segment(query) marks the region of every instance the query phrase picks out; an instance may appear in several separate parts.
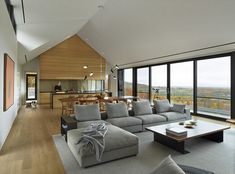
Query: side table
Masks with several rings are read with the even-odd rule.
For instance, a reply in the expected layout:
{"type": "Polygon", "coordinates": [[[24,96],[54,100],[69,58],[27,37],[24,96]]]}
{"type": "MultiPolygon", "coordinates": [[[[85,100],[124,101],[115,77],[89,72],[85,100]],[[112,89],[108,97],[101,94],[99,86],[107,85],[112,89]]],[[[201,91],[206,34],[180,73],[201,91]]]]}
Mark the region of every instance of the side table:
{"type": "Polygon", "coordinates": [[[71,130],[72,129],[76,129],[77,127],[77,121],[73,118],[69,116],[61,116],[61,135],[64,135],[65,136],[65,140],[67,143],[67,131],[71,130]]]}

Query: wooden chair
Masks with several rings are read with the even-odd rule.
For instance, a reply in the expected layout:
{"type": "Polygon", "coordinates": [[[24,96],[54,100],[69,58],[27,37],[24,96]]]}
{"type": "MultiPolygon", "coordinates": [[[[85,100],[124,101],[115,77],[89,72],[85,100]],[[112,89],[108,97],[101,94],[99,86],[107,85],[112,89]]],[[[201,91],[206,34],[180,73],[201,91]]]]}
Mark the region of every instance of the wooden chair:
{"type": "Polygon", "coordinates": [[[93,97],[89,98],[79,98],[78,101],[80,105],[96,104],[98,103],[98,101],[96,97],[93,97]]]}
{"type": "Polygon", "coordinates": [[[110,97],[106,97],[104,98],[100,98],[98,99],[99,103],[100,111],[106,111],[106,103],[113,103],[113,99],[110,97]]]}
{"type": "Polygon", "coordinates": [[[59,99],[61,101],[62,107],[62,115],[64,115],[69,116],[69,115],[74,113],[74,104],[78,104],[78,98],[76,97],[70,96],[70,97],[59,99]]]}

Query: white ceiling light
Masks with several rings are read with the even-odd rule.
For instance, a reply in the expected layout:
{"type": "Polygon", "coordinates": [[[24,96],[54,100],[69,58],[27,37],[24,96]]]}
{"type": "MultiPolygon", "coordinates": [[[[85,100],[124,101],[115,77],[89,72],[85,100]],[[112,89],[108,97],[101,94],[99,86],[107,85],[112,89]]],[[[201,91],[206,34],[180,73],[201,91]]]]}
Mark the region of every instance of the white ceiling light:
{"type": "Polygon", "coordinates": [[[86,65],[84,65],[83,68],[86,69],[89,67],[86,65]]]}

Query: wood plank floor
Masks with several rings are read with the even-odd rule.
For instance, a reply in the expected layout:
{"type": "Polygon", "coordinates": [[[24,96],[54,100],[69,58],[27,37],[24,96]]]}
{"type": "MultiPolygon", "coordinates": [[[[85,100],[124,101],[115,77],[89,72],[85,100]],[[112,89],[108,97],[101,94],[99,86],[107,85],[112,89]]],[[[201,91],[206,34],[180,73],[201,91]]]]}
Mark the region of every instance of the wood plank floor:
{"type": "Polygon", "coordinates": [[[36,109],[26,108],[23,107],[20,111],[19,114],[14,123],[10,133],[0,153],[0,174],[63,174],[64,172],[63,166],[58,154],[51,135],[60,133],[59,127],[60,123],[60,111],[58,110],[45,109],[41,108],[36,109]]]}
{"type": "MultiPolygon", "coordinates": [[[[58,154],[55,146],[52,139],[52,135],[60,133],[60,115],[61,111],[55,109],[53,110],[44,108],[40,108],[34,109],[22,107],[17,118],[14,123],[10,133],[0,153],[0,174],[63,174],[64,172],[63,166],[58,154]]],[[[218,123],[227,124],[229,123],[222,122],[196,117],[197,119],[201,119],[218,123]]],[[[235,128],[235,124],[231,126],[235,128]]]]}

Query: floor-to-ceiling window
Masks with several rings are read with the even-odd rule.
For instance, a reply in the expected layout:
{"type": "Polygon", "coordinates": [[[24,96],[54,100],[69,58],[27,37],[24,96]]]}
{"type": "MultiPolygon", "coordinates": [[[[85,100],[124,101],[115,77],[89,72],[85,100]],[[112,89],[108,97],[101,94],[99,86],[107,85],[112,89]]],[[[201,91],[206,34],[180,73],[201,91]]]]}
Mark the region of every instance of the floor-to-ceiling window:
{"type": "Polygon", "coordinates": [[[190,61],[188,62],[174,63],[170,65],[170,87],[171,87],[170,92],[171,96],[170,94],[171,103],[184,104],[192,110],[193,108],[193,61],[190,61]]]}
{"type": "Polygon", "coordinates": [[[126,69],[122,70],[123,73],[121,81],[125,83],[125,90],[125,95],[136,95],[143,99],[150,99],[151,103],[155,99],[162,99],[169,98],[171,103],[185,104],[194,114],[198,114],[206,116],[210,116],[226,118],[233,118],[231,115],[231,85],[233,85],[231,78],[231,65],[233,53],[230,54],[226,54],[209,57],[194,58],[194,59],[184,61],[170,62],[164,64],[152,65],[130,69],[126,69]]]}
{"type": "Polygon", "coordinates": [[[138,68],[137,71],[137,96],[141,98],[142,99],[149,99],[149,67],[144,67],[146,68],[138,68]]]}
{"type": "Polygon", "coordinates": [[[227,57],[215,58],[211,59],[201,60],[197,61],[197,113],[211,115],[224,117],[228,117],[232,114],[230,114],[231,107],[230,103],[231,95],[230,89],[231,83],[231,57],[229,56],[227,57]]]}
{"type": "Polygon", "coordinates": [[[132,96],[133,94],[132,88],[133,82],[133,69],[131,68],[127,69],[124,69],[124,95],[127,96],[132,96]]]}
{"type": "Polygon", "coordinates": [[[152,66],[151,69],[151,87],[152,92],[151,93],[151,101],[153,101],[153,99],[157,99],[161,100],[162,99],[166,99],[167,97],[167,65],[159,65],[157,66],[152,66]]]}

